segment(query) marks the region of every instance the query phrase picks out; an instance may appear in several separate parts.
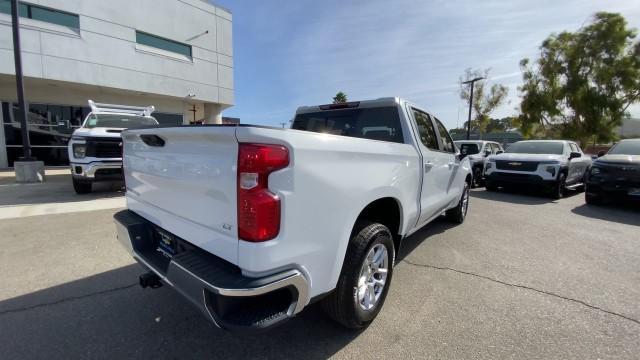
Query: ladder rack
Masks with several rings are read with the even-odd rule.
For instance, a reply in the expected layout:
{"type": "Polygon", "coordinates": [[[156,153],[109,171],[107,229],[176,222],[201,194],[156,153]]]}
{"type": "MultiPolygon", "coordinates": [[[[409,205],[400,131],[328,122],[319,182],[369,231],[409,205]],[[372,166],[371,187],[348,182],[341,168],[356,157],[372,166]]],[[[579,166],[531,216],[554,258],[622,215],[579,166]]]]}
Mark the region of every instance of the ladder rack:
{"type": "Polygon", "coordinates": [[[92,113],[124,113],[131,114],[148,117],[155,111],[155,107],[153,105],[144,107],[136,106],[121,105],[101,103],[96,103],[92,100],[88,100],[89,105],[91,109],[92,113]]]}

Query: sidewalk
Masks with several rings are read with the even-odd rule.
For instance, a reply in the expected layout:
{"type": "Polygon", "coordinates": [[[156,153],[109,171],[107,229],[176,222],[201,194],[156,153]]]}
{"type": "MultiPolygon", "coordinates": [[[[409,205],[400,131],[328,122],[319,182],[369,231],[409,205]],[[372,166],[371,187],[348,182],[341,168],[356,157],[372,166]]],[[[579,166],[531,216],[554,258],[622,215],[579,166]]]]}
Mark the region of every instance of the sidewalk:
{"type": "Polygon", "coordinates": [[[69,168],[47,168],[46,173],[46,179],[45,183],[25,184],[16,184],[14,170],[6,170],[0,171],[0,219],[8,219],[28,216],[47,215],[125,207],[124,194],[118,183],[99,183],[94,185],[94,192],[86,195],[77,195],[73,188],[69,168]]]}

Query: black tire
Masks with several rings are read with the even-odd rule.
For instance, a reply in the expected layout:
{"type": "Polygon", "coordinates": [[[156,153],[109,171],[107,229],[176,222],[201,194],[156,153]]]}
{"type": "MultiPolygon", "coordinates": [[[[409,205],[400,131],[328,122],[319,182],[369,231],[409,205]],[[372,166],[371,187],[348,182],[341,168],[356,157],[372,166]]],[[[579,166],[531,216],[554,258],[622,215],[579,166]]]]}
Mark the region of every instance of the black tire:
{"type": "Polygon", "coordinates": [[[485,182],[485,187],[487,191],[491,191],[493,192],[498,190],[498,187],[494,182],[487,180],[485,182]]]}
{"type": "Polygon", "coordinates": [[[473,177],[473,181],[471,186],[472,188],[485,186],[484,185],[483,175],[482,173],[482,169],[480,168],[475,168],[474,170],[473,177]]]}
{"type": "Polygon", "coordinates": [[[383,305],[391,283],[395,258],[395,253],[392,235],[388,228],[381,224],[362,221],[357,223],[352,237],[349,243],[339,279],[335,290],[322,301],[322,306],[325,311],[333,320],[350,329],[359,329],[368,326],[376,317],[383,305]],[[383,245],[387,252],[387,272],[386,279],[377,301],[373,307],[367,310],[363,309],[358,301],[359,282],[361,271],[368,254],[378,244],[383,245]]]}
{"type": "Polygon", "coordinates": [[[77,194],[84,194],[91,193],[92,189],[92,183],[87,181],[83,181],[75,179],[73,179],[73,185],[74,189],[77,194]]]}
{"type": "Polygon", "coordinates": [[[585,202],[587,203],[585,204],[598,206],[603,204],[603,200],[602,197],[585,191],[585,202]]]}
{"type": "Polygon", "coordinates": [[[558,179],[552,187],[551,192],[551,197],[554,199],[560,199],[564,196],[566,189],[566,174],[562,172],[558,175],[558,179]]]}
{"type": "Polygon", "coordinates": [[[466,217],[468,209],[469,199],[469,183],[465,181],[463,191],[459,201],[456,207],[446,211],[446,218],[450,221],[457,224],[462,224],[466,217]]]}

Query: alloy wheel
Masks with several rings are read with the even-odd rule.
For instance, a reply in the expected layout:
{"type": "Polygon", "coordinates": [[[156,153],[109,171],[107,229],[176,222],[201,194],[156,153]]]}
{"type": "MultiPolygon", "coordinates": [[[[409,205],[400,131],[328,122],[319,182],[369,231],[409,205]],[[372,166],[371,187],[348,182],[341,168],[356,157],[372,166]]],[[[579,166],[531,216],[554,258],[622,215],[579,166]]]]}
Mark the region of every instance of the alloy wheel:
{"type": "Polygon", "coordinates": [[[389,256],[386,247],[382,244],[376,244],[368,252],[362,265],[357,287],[357,301],[361,309],[367,311],[373,309],[377,304],[383,292],[386,283],[389,266],[389,256]]]}

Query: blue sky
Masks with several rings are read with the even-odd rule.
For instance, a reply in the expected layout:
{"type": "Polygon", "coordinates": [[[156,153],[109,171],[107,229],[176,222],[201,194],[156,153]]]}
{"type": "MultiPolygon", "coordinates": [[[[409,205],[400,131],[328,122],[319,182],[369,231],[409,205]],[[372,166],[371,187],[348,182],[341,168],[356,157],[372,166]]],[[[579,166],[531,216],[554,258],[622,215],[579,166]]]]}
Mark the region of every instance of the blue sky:
{"type": "MultiPolygon", "coordinates": [[[[389,96],[400,96],[419,104],[439,117],[450,128],[461,125],[467,115],[466,104],[457,96],[458,80],[466,68],[491,68],[489,83],[498,82],[509,86],[509,99],[492,116],[499,117],[516,114],[519,101],[517,87],[522,80],[518,63],[523,57],[535,58],[540,44],[550,33],[577,29],[597,11],[621,12],[632,26],[640,26],[640,5],[637,0],[609,1],[562,0],[544,1],[439,1],[402,0],[384,1],[326,1],[294,0],[284,1],[216,0],[215,3],[230,10],[233,16],[234,68],[236,105],[224,112],[225,116],[240,117],[243,123],[274,125],[290,120],[298,106],[329,103],[337,91],[344,91],[351,101],[389,96]]],[[[632,116],[640,117],[640,105],[632,109],[632,116]]]]}

